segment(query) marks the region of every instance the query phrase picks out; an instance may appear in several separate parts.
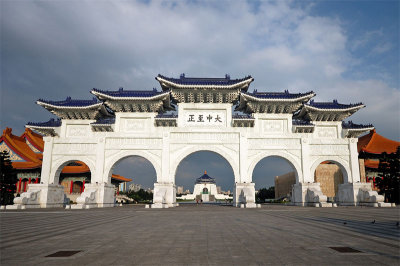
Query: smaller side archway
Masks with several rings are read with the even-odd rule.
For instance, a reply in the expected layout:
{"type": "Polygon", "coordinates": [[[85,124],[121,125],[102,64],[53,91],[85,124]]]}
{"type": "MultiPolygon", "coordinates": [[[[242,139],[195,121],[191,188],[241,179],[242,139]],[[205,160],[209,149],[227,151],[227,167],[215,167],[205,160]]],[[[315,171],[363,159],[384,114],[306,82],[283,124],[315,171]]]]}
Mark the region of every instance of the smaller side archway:
{"type": "Polygon", "coordinates": [[[324,157],[316,160],[314,162],[311,167],[310,172],[310,173],[314,174],[317,168],[320,164],[324,162],[328,162],[336,164],[340,169],[342,171],[343,177],[343,181],[344,183],[348,183],[352,181],[351,178],[350,179],[348,178],[351,177],[351,172],[348,163],[342,159],[334,157],[324,157]]]}
{"type": "Polygon", "coordinates": [[[258,163],[265,158],[270,157],[276,157],[281,158],[288,162],[292,167],[294,169],[295,175],[296,183],[300,183],[303,182],[303,178],[302,169],[300,165],[299,159],[290,154],[285,152],[277,151],[272,152],[268,151],[270,152],[262,152],[255,157],[251,162],[249,165],[248,171],[248,175],[252,177],[255,168],[258,163]]]}
{"type": "Polygon", "coordinates": [[[327,160],[325,158],[321,158],[315,161],[312,166],[311,172],[314,176],[314,182],[320,184],[320,187],[323,194],[328,197],[328,201],[336,201],[337,199],[340,184],[347,183],[349,179],[349,171],[345,162],[341,161],[336,158],[331,158],[327,160]]]}
{"type": "Polygon", "coordinates": [[[64,161],[59,163],[54,166],[51,172],[51,178],[49,183],[52,184],[59,184],[61,180],[60,179],[60,175],[62,179],[62,175],[63,170],[66,166],[70,166],[78,169],[71,169],[69,170],[73,173],[74,171],[78,172],[82,172],[84,171],[90,173],[90,178],[95,173],[94,170],[94,165],[91,161],[83,159],[84,158],[76,158],[72,157],[70,158],[65,158],[65,160],[64,161]]]}
{"type": "Polygon", "coordinates": [[[160,158],[157,157],[147,152],[139,151],[123,151],[125,152],[121,152],[115,156],[109,161],[107,163],[105,167],[105,169],[103,173],[103,181],[108,182],[106,183],[111,183],[111,180],[113,172],[118,163],[126,158],[131,157],[141,157],[145,159],[150,162],[150,163],[153,167],[156,173],[156,180],[158,181],[161,176],[161,169],[160,158]]]}
{"type": "Polygon", "coordinates": [[[264,202],[268,199],[287,199],[292,194],[292,186],[297,183],[299,183],[299,178],[302,174],[294,158],[290,158],[287,154],[283,154],[280,152],[273,153],[269,152],[260,154],[250,165],[252,181],[255,185],[255,189],[259,191],[256,194],[256,200],[259,202],[264,202]]]}
{"type": "Polygon", "coordinates": [[[63,186],[64,192],[67,196],[72,202],[76,202],[78,198],[85,189],[85,185],[91,183],[91,179],[93,174],[93,166],[90,162],[86,163],[80,160],[67,160],[58,165],[54,173],[53,180],[54,184],[59,184],[63,186]]]}

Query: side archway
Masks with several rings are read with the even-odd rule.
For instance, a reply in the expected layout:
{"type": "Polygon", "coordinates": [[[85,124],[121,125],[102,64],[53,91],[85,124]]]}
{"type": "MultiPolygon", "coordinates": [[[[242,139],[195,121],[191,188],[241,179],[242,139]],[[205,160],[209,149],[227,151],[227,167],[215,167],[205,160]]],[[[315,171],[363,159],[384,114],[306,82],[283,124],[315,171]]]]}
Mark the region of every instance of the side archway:
{"type": "Polygon", "coordinates": [[[60,175],[64,167],[71,163],[78,162],[76,161],[81,162],[85,164],[89,169],[92,176],[95,172],[95,168],[94,163],[90,160],[86,158],[74,157],[67,157],[61,162],[59,162],[52,167],[51,175],[50,176],[51,178],[49,183],[52,184],[58,184],[60,181],[60,175]]]}
{"type": "Polygon", "coordinates": [[[103,181],[106,181],[107,183],[111,183],[111,179],[113,171],[118,162],[128,157],[135,156],[142,157],[150,162],[155,170],[156,174],[156,180],[158,180],[161,175],[161,169],[160,158],[150,153],[143,151],[124,151],[126,152],[121,152],[116,155],[108,162],[107,162],[103,175],[103,181]]]}
{"type": "Polygon", "coordinates": [[[234,176],[235,183],[240,181],[239,171],[238,160],[235,161],[233,157],[228,152],[223,149],[219,147],[211,146],[207,146],[209,147],[188,147],[181,152],[172,163],[171,171],[173,172],[169,173],[173,176],[173,180],[175,184],[176,183],[176,179],[175,181],[177,171],[180,164],[185,158],[194,153],[203,151],[216,153],[225,159],[231,167],[233,172],[234,176]]]}
{"type": "Polygon", "coordinates": [[[288,153],[279,151],[269,151],[267,152],[262,152],[260,153],[250,162],[248,170],[248,174],[251,178],[252,176],[255,168],[258,163],[263,159],[267,157],[278,157],[283,159],[289,163],[293,168],[295,173],[296,182],[297,184],[301,182],[303,182],[303,178],[302,169],[300,165],[299,159],[288,153]]]}
{"type": "Polygon", "coordinates": [[[349,177],[351,177],[351,172],[347,162],[344,160],[340,158],[334,157],[324,157],[316,160],[314,162],[311,167],[310,172],[310,173],[314,174],[318,166],[322,163],[326,161],[331,162],[339,166],[340,170],[342,171],[343,177],[343,182],[346,183],[353,180],[349,180],[349,177]]]}

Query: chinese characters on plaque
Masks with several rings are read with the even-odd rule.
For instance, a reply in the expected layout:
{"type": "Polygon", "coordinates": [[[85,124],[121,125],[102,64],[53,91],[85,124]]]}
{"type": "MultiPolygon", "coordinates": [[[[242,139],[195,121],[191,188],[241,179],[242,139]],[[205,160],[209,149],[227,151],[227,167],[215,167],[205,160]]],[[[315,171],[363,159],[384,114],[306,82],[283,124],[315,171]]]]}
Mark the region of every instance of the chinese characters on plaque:
{"type": "Polygon", "coordinates": [[[226,121],[224,112],[187,112],[186,116],[185,117],[185,124],[191,126],[189,125],[196,126],[225,126],[226,121]]]}

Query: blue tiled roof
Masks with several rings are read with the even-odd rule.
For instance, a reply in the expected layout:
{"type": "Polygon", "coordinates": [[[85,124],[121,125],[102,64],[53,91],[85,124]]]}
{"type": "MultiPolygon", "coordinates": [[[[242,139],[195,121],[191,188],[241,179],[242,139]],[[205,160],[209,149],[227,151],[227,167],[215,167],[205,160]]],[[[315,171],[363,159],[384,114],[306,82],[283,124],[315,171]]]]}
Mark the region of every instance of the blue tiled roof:
{"type": "Polygon", "coordinates": [[[249,114],[235,114],[231,117],[234,119],[254,119],[254,117],[253,117],[249,114]]]}
{"type": "Polygon", "coordinates": [[[297,125],[302,126],[300,125],[309,126],[314,126],[311,122],[307,120],[303,120],[293,119],[292,121],[292,125],[297,125]]]}
{"type": "Polygon", "coordinates": [[[174,114],[159,114],[154,118],[178,118],[178,115],[174,114]]]}
{"type": "Polygon", "coordinates": [[[365,124],[367,125],[359,124],[355,124],[351,121],[345,122],[346,121],[342,121],[342,128],[347,129],[360,129],[367,128],[371,128],[374,126],[371,124],[365,124]]]}
{"type": "Polygon", "coordinates": [[[301,97],[312,94],[315,92],[311,91],[304,93],[289,93],[288,89],[283,92],[259,92],[256,90],[255,90],[251,93],[243,93],[254,97],[260,98],[275,99],[293,99],[301,97]]]}
{"type": "Polygon", "coordinates": [[[111,124],[115,124],[115,117],[111,117],[113,118],[101,118],[96,121],[96,122],[90,124],[95,125],[111,124]]]}
{"type": "Polygon", "coordinates": [[[307,105],[318,108],[323,109],[344,109],[363,105],[363,103],[349,104],[341,104],[336,100],[331,101],[333,102],[316,102],[313,100],[311,100],[309,104],[305,104],[307,105]]]}
{"type": "Polygon", "coordinates": [[[93,91],[97,92],[114,97],[152,97],[161,94],[166,93],[161,91],[159,93],[155,88],[152,90],[125,90],[122,88],[121,88],[118,90],[117,91],[101,90],[94,88],[93,91]]]}
{"type": "Polygon", "coordinates": [[[55,119],[53,118],[46,122],[29,122],[26,124],[30,126],[43,127],[57,127],[61,126],[61,120],[59,119],[55,119]]]}
{"type": "Polygon", "coordinates": [[[249,79],[253,79],[250,75],[244,78],[240,79],[231,79],[229,75],[225,75],[225,77],[223,78],[203,78],[185,77],[185,74],[181,74],[180,78],[179,79],[166,77],[160,74],[156,77],[157,80],[157,77],[177,84],[186,85],[222,85],[226,86],[229,85],[233,85],[249,79]]]}
{"type": "Polygon", "coordinates": [[[204,174],[204,175],[196,179],[196,183],[200,183],[204,182],[211,183],[215,183],[215,179],[211,177],[206,174],[204,174]]]}
{"type": "Polygon", "coordinates": [[[48,100],[40,99],[38,101],[52,105],[56,106],[65,107],[83,107],[93,105],[99,103],[100,103],[95,96],[94,98],[93,96],[92,100],[81,100],[71,99],[71,97],[67,97],[66,100],[60,101],[52,101],[48,100]]]}

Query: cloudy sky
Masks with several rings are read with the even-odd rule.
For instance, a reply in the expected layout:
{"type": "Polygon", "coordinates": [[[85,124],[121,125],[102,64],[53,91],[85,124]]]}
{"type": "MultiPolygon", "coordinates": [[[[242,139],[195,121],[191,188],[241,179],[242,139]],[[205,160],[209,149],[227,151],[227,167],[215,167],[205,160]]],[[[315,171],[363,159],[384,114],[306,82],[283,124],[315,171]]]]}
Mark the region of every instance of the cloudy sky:
{"type": "MultiPolygon", "coordinates": [[[[174,1],[12,1],[2,0],[0,4],[1,16],[1,95],[0,128],[11,127],[16,134],[21,134],[27,121],[47,121],[52,115],[34,103],[38,98],[61,100],[69,96],[82,99],[93,97],[89,92],[92,88],[105,89],[149,89],[160,87],[154,78],[158,73],[177,78],[181,72],[191,76],[221,77],[228,73],[234,78],[240,78],[250,74],[255,78],[249,90],[303,92],[312,90],[318,93],[314,100],[327,101],[334,99],[344,103],[362,102],[368,105],[350,118],[357,123],[372,123],[380,134],[395,140],[400,140],[399,46],[399,1],[174,1]]],[[[216,171],[215,176],[227,175],[216,171]]]]}

